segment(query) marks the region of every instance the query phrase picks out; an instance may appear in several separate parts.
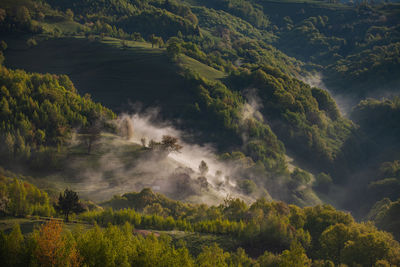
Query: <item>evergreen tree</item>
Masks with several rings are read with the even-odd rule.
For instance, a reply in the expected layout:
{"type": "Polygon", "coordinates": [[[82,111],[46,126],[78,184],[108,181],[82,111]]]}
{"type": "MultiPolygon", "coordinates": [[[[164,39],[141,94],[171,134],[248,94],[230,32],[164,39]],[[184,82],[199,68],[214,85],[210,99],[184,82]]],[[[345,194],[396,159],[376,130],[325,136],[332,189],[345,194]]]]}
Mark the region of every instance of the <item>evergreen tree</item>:
{"type": "Polygon", "coordinates": [[[64,215],[67,222],[69,221],[69,216],[72,212],[79,213],[84,211],[84,209],[80,201],[77,193],[71,190],[67,189],[66,188],[63,194],[60,193],[58,201],[56,208],[58,210],[64,215]]]}

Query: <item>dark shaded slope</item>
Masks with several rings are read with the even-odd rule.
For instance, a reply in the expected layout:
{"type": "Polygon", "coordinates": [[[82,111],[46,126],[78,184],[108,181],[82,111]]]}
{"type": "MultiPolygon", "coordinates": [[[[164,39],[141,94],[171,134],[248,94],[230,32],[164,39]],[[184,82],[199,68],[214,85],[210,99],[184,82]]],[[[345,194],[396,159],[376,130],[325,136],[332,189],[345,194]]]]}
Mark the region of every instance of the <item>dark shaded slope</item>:
{"type": "Polygon", "coordinates": [[[129,110],[131,103],[140,102],[147,106],[168,106],[167,109],[177,109],[185,94],[183,78],[178,73],[178,67],[171,63],[165,53],[160,49],[154,49],[143,46],[139,47],[122,49],[118,42],[109,43],[91,42],[84,39],[65,38],[61,39],[44,41],[36,47],[29,49],[9,49],[6,54],[7,59],[6,65],[11,68],[22,68],[31,72],[46,72],[58,74],[67,74],[74,83],[81,94],[90,93],[94,100],[98,101],[118,112],[129,110]]]}

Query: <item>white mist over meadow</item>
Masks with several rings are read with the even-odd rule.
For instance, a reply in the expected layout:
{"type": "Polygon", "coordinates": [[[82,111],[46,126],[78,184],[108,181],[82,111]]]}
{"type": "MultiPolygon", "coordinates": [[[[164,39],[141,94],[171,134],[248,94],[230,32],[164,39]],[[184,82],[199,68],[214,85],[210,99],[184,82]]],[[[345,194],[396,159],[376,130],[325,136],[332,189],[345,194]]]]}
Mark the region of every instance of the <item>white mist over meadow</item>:
{"type": "MultiPolygon", "coordinates": [[[[168,155],[169,158],[186,167],[190,168],[195,172],[199,172],[198,168],[202,160],[207,163],[209,169],[208,173],[210,176],[209,182],[216,184],[225,181],[223,176],[229,176],[233,174],[232,167],[222,163],[217,159],[216,152],[212,145],[206,145],[190,144],[183,141],[182,138],[184,134],[180,131],[174,128],[171,124],[164,122],[155,122],[156,114],[153,112],[146,114],[139,114],[129,115],[125,114],[121,116],[121,120],[128,120],[132,123],[133,129],[133,136],[128,140],[141,145],[143,137],[148,143],[152,140],[157,142],[161,141],[163,136],[169,135],[178,138],[179,142],[183,147],[179,152],[173,152],[168,155]],[[219,177],[219,181],[214,175],[218,172],[222,172],[222,177],[219,177]]],[[[234,185],[231,180],[229,184],[234,185]]]]}
{"type": "Polygon", "coordinates": [[[221,203],[228,197],[238,197],[248,202],[254,201],[253,197],[243,194],[235,182],[243,177],[238,174],[241,167],[236,164],[219,161],[215,148],[210,144],[196,144],[183,140],[190,140],[185,132],[180,131],[167,122],[160,122],[158,112],[153,110],[141,113],[120,115],[116,122],[119,135],[109,134],[103,134],[101,139],[96,146],[90,162],[78,159],[70,162],[66,168],[76,171],[76,176],[77,181],[75,185],[81,195],[98,202],[109,200],[115,195],[121,195],[125,193],[140,191],[144,188],[150,188],[154,191],[175,199],[196,203],[205,203],[211,205],[217,205],[221,203]],[[182,148],[179,152],[172,152],[167,154],[163,151],[154,150],[148,147],[149,141],[161,142],[164,135],[177,138],[182,148]],[[208,172],[200,172],[199,166],[203,160],[208,165],[208,172]]]}

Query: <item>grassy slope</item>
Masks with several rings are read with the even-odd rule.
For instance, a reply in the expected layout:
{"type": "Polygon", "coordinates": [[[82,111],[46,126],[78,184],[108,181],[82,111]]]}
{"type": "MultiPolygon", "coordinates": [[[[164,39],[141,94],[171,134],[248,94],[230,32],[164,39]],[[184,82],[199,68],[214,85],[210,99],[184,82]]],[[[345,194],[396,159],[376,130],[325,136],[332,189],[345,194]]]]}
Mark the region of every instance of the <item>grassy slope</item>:
{"type": "MultiPolygon", "coordinates": [[[[29,218],[23,218],[3,217],[1,218],[0,219],[0,231],[5,231],[3,232],[7,233],[11,232],[15,224],[19,224],[21,229],[22,234],[28,234],[32,232],[39,227],[43,224],[46,223],[48,218],[41,218],[37,217],[37,218],[33,217],[29,218]]],[[[66,223],[64,221],[64,228],[68,230],[72,230],[77,227],[81,227],[84,229],[88,229],[92,227],[92,225],[84,223],[72,223],[74,222],[66,223]]]]}
{"type": "Polygon", "coordinates": [[[47,183],[49,187],[55,190],[61,191],[68,187],[78,192],[82,198],[97,201],[103,201],[110,198],[116,194],[121,194],[133,189],[131,184],[127,182],[140,182],[140,176],[130,176],[128,179],[125,172],[117,173],[121,167],[126,167],[132,164],[144,152],[140,146],[129,142],[110,134],[103,134],[101,139],[94,147],[90,155],[87,154],[86,148],[79,144],[70,146],[63,154],[64,158],[61,164],[62,168],[57,171],[38,173],[34,176],[41,178],[36,178],[36,182],[40,184],[47,183]],[[104,167],[105,161],[115,160],[118,157],[118,162],[113,165],[104,167]]]}
{"type": "MultiPolygon", "coordinates": [[[[171,174],[177,168],[185,166],[169,157],[165,158],[154,158],[148,149],[112,134],[102,134],[101,138],[93,147],[91,154],[87,154],[86,147],[79,143],[73,144],[61,153],[61,161],[57,170],[44,170],[40,172],[31,173],[30,182],[50,193],[55,197],[62,191],[67,188],[77,191],[82,199],[98,202],[101,202],[112,199],[114,195],[121,195],[128,192],[139,191],[146,187],[152,188],[157,192],[164,194],[169,197],[191,203],[202,203],[219,204],[223,200],[216,190],[212,189],[206,191],[202,191],[201,194],[194,194],[183,196],[175,192],[176,180],[168,180],[171,174]]],[[[111,201],[113,205],[104,205],[104,207],[110,206],[115,209],[128,207],[125,202],[118,206],[118,202],[111,201]]]]}
{"type": "MultiPolygon", "coordinates": [[[[94,99],[118,112],[129,108],[129,104],[139,101],[147,106],[162,106],[169,105],[168,109],[174,110],[185,96],[185,90],[184,81],[179,74],[181,67],[171,63],[164,50],[159,48],[152,48],[150,44],[128,41],[128,47],[122,47],[120,39],[106,38],[103,42],[91,41],[81,38],[63,38],[61,39],[52,39],[40,42],[38,46],[29,49],[23,48],[15,49],[19,45],[10,46],[6,54],[6,66],[13,68],[20,68],[33,72],[46,72],[58,74],[68,74],[81,94],[88,93],[92,94],[94,99]]],[[[213,79],[222,78],[224,74],[205,65],[189,57],[183,56],[181,60],[181,64],[213,79]]]]}
{"type": "Polygon", "coordinates": [[[227,76],[224,73],[206,65],[192,58],[185,55],[182,55],[180,59],[180,63],[183,67],[194,70],[200,74],[200,75],[212,80],[222,79],[223,78],[227,76]]]}

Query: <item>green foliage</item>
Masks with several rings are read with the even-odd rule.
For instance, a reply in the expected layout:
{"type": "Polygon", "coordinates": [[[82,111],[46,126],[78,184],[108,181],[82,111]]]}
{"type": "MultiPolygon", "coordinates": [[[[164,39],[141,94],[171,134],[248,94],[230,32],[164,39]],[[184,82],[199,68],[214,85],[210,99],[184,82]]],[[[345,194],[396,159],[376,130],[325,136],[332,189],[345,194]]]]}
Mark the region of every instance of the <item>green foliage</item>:
{"type": "Polygon", "coordinates": [[[72,213],[79,213],[84,211],[84,209],[82,205],[79,200],[78,194],[75,192],[71,190],[67,189],[66,188],[63,194],[60,193],[58,201],[56,208],[65,216],[67,223],[69,220],[69,215],[72,213]]]}
{"type": "MultiPolygon", "coordinates": [[[[9,234],[0,233],[0,263],[9,266],[23,266],[26,260],[36,263],[57,262],[62,259],[69,262],[75,262],[76,266],[84,265],[91,266],[224,266],[270,266],[311,266],[311,258],[320,260],[313,262],[313,266],[331,266],[332,261],[337,264],[344,263],[351,265],[358,264],[365,266],[387,263],[394,265],[399,264],[400,246],[389,234],[379,231],[370,224],[355,224],[350,215],[335,210],[327,205],[303,209],[277,202],[267,202],[260,198],[249,207],[241,201],[232,199],[217,207],[208,207],[204,205],[185,205],[175,216],[136,213],[133,209],[92,211],[81,214],[80,218],[90,222],[96,222],[107,228],[101,228],[97,225],[87,230],[78,227],[73,229],[72,234],[62,229],[58,223],[50,222],[31,234],[22,236],[18,226],[9,234]],[[203,247],[201,251],[195,258],[181,241],[174,245],[170,236],[154,234],[150,231],[133,230],[133,226],[142,229],[170,230],[175,229],[232,236],[246,249],[237,248],[236,252],[226,252],[216,244],[203,247]],[[248,257],[245,251],[260,256],[255,260],[248,257]],[[309,230],[314,239],[310,246],[309,230]]],[[[162,210],[166,207],[159,205],[162,210]]],[[[150,196],[148,191],[145,195],[150,196]]]]}
{"type": "Polygon", "coordinates": [[[242,137],[244,133],[248,137],[243,144],[246,148],[246,152],[256,161],[260,160],[269,171],[281,172],[285,170],[284,149],[282,144],[277,138],[268,125],[253,119],[248,119],[243,123],[242,113],[244,101],[241,95],[228,89],[223,83],[219,82],[210,81],[193,73],[188,72],[185,77],[193,89],[194,96],[198,101],[198,110],[189,115],[191,120],[199,118],[193,126],[200,128],[204,132],[208,131],[207,123],[211,123],[216,126],[214,130],[220,131],[218,140],[220,147],[229,146],[233,143],[243,143],[242,137]]]}
{"type": "Polygon", "coordinates": [[[294,188],[298,186],[306,184],[310,182],[311,181],[311,177],[310,174],[297,168],[290,174],[292,180],[291,182],[291,186],[294,188]]]}
{"type": "Polygon", "coordinates": [[[250,195],[256,191],[257,190],[257,186],[253,181],[246,179],[239,181],[238,185],[239,187],[245,194],[250,195]]]}
{"type": "Polygon", "coordinates": [[[295,242],[291,244],[290,250],[286,250],[282,253],[280,263],[279,262],[279,267],[292,267],[290,266],[296,267],[300,267],[311,266],[311,261],[307,256],[304,249],[301,245],[301,244],[295,242]]]}
{"type": "Polygon", "coordinates": [[[334,100],[327,91],[319,88],[311,88],[313,97],[317,100],[319,109],[326,112],[326,115],[333,120],[338,120],[336,119],[340,118],[340,113],[338,108],[334,100]]]}
{"type": "Polygon", "coordinates": [[[233,15],[223,11],[202,7],[192,7],[193,11],[199,19],[199,26],[203,29],[201,38],[191,38],[192,42],[196,43],[207,55],[213,62],[210,66],[221,65],[229,69],[235,69],[228,62],[237,66],[244,63],[255,64],[268,64],[289,73],[295,74],[301,72],[302,63],[294,59],[287,56],[270,44],[276,38],[271,32],[264,30],[258,29],[253,25],[233,15]]]}
{"type": "Polygon", "coordinates": [[[71,233],[67,231],[60,232],[59,226],[52,227],[54,223],[50,222],[37,231],[27,236],[22,236],[18,224],[8,236],[1,233],[0,245],[2,248],[1,253],[0,264],[8,266],[25,266],[29,265],[52,266],[177,266],[194,266],[194,262],[193,258],[185,247],[175,249],[169,237],[165,236],[158,238],[152,235],[145,237],[139,236],[134,236],[132,227],[129,224],[119,227],[109,225],[106,229],[102,229],[96,226],[90,230],[84,231],[78,228],[71,233]],[[6,258],[4,254],[4,253],[8,253],[6,258]],[[53,244],[58,246],[53,248],[53,244]]]}
{"type": "Polygon", "coordinates": [[[238,199],[227,199],[224,205],[209,208],[204,205],[189,205],[166,199],[160,195],[150,194],[149,190],[143,190],[134,200],[131,196],[131,206],[142,207],[146,205],[144,210],[148,214],[140,214],[131,209],[127,209],[116,211],[109,209],[105,211],[92,211],[84,213],[79,218],[91,222],[96,222],[104,226],[109,223],[121,225],[127,221],[137,227],[151,229],[176,230],[229,235],[238,239],[244,247],[248,247],[253,248],[262,247],[277,251],[287,248],[294,239],[297,239],[307,247],[310,242],[310,238],[308,234],[301,229],[302,225],[300,216],[304,217],[303,213],[294,210],[292,215],[290,209],[283,203],[269,203],[261,199],[249,207],[242,201],[238,199]],[[156,206],[150,202],[152,197],[156,201],[162,200],[157,209],[151,208],[156,206]]]}
{"type": "Polygon", "coordinates": [[[35,186],[29,183],[20,180],[15,178],[13,179],[0,175],[0,214],[3,216],[21,216],[32,215],[47,216],[54,215],[55,212],[47,193],[39,189],[35,186]]]}
{"type": "Polygon", "coordinates": [[[20,256],[23,256],[24,246],[24,237],[21,232],[19,225],[15,224],[10,234],[6,235],[3,233],[0,234],[1,235],[0,239],[1,245],[0,243],[1,248],[0,261],[4,264],[8,266],[16,266],[21,265],[22,267],[23,262],[20,256]]]}
{"type": "Polygon", "coordinates": [[[28,39],[26,44],[27,44],[28,47],[32,47],[37,46],[37,41],[33,38],[29,38],[31,39],[28,39]]]}
{"type": "Polygon", "coordinates": [[[354,263],[359,264],[362,266],[373,265],[378,261],[389,257],[390,251],[391,249],[395,251],[395,254],[398,254],[399,250],[399,246],[391,247],[391,244],[386,241],[389,237],[384,233],[367,233],[360,233],[354,240],[347,241],[343,249],[342,256],[343,262],[349,265],[354,263]]]}
{"type": "Polygon", "coordinates": [[[0,156],[6,163],[15,160],[30,163],[36,167],[40,167],[42,163],[48,166],[56,159],[54,152],[68,141],[72,128],[79,127],[94,123],[99,118],[110,119],[115,117],[114,113],[100,105],[95,103],[88,98],[79,96],[70,79],[66,75],[34,74],[27,73],[21,70],[14,71],[0,66],[0,84],[1,114],[0,133],[1,151],[0,156]],[[46,162],[48,156],[53,158],[46,162]]]}
{"type": "Polygon", "coordinates": [[[280,260],[280,256],[267,251],[264,251],[266,252],[257,259],[260,265],[260,266],[267,267],[272,267],[279,266],[280,260]]]}
{"type": "Polygon", "coordinates": [[[377,226],[380,229],[390,232],[394,235],[397,240],[400,238],[400,230],[399,232],[400,220],[399,214],[400,206],[400,199],[392,202],[387,197],[376,203],[372,208],[368,215],[368,218],[374,221],[377,226]]]}
{"type": "Polygon", "coordinates": [[[340,264],[342,259],[342,253],[347,241],[352,239],[355,233],[352,231],[351,227],[346,226],[345,224],[340,223],[331,226],[326,229],[321,235],[319,240],[321,248],[320,251],[320,257],[323,258],[328,259],[332,261],[336,264],[340,264]]]}
{"type": "Polygon", "coordinates": [[[100,20],[99,24],[103,23],[107,28],[112,27],[108,31],[110,32],[114,26],[130,34],[139,33],[143,36],[147,36],[154,34],[165,39],[175,36],[180,32],[186,35],[197,35],[198,31],[196,27],[196,18],[190,11],[190,9],[185,9],[180,6],[176,6],[166,4],[161,6],[159,1],[141,1],[143,0],[131,1],[123,0],[119,1],[109,0],[102,2],[89,0],[81,1],[60,1],[48,0],[47,2],[53,7],[57,7],[66,10],[70,7],[74,14],[83,16],[88,20],[96,19],[100,20]],[[118,14],[118,18],[114,17],[118,14]]]}
{"type": "Polygon", "coordinates": [[[173,39],[169,39],[167,43],[167,52],[170,58],[177,60],[176,59],[178,58],[179,54],[181,51],[181,47],[179,43],[179,41],[173,39]]]}
{"type": "Polygon", "coordinates": [[[332,184],[332,179],[330,175],[325,173],[320,173],[316,176],[316,180],[314,185],[317,190],[321,192],[328,193],[332,184]]]}
{"type": "MultiPolygon", "coordinates": [[[[399,55],[400,41],[399,43],[400,37],[397,37],[397,42],[386,44],[381,44],[390,41],[390,37],[385,37],[378,41],[376,45],[367,45],[368,48],[339,60],[328,69],[332,73],[326,84],[335,86],[338,91],[342,91],[341,87],[352,88],[351,94],[365,96],[375,93],[379,93],[378,88],[381,90],[384,88],[390,91],[397,86],[399,79],[396,74],[400,71],[399,55]]],[[[392,29],[386,29],[381,33],[377,33],[377,36],[381,34],[387,36],[391,35],[392,29]]]]}
{"type": "Polygon", "coordinates": [[[321,89],[314,89],[300,81],[286,75],[277,69],[267,66],[255,68],[250,71],[243,71],[231,75],[231,79],[235,86],[241,88],[257,88],[257,92],[263,103],[263,107],[261,112],[270,124],[272,129],[283,142],[300,156],[318,162],[320,166],[327,166],[332,163],[340,152],[341,147],[348,138],[354,126],[350,121],[339,116],[336,105],[331,97],[327,93],[323,93],[321,89]]]}
{"type": "Polygon", "coordinates": [[[310,232],[312,243],[312,251],[316,252],[317,248],[320,247],[319,238],[324,231],[330,226],[340,223],[348,225],[354,222],[354,220],[350,214],[343,212],[335,210],[332,206],[326,205],[321,206],[311,207],[306,207],[304,210],[306,218],[305,220],[304,229],[310,232]]]}
{"type": "Polygon", "coordinates": [[[357,159],[356,155],[364,152],[366,155],[370,164],[374,166],[366,176],[364,180],[368,186],[366,192],[368,194],[370,207],[377,201],[385,197],[389,198],[393,201],[399,199],[399,179],[398,168],[399,163],[394,159],[398,158],[397,152],[399,148],[398,138],[400,134],[399,120],[400,116],[400,100],[398,96],[391,99],[383,99],[381,100],[369,99],[361,101],[353,110],[350,117],[360,126],[356,136],[358,137],[352,145],[343,149],[349,158],[355,158],[352,164],[359,164],[365,168],[369,167],[362,164],[366,157],[357,159]]]}
{"type": "Polygon", "coordinates": [[[268,26],[269,22],[268,17],[264,14],[261,6],[256,4],[251,1],[226,0],[221,0],[213,1],[207,0],[205,1],[195,1],[210,8],[218,10],[223,10],[233,15],[243,19],[249,22],[255,26],[259,28],[264,28],[268,26]]]}
{"type": "Polygon", "coordinates": [[[399,127],[400,97],[394,97],[393,98],[380,100],[372,99],[363,100],[354,108],[351,114],[351,118],[358,124],[359,124],[364,133],[375,142],[385,144],[388,140],[386,139],[393,139],[399,135],[399,127]],[[385,121],[381,119],[385,117],[385,121]]]}
{"type": "Polygon", "coordinates": [[[27,3],[28,5],[24,5],[25,3],[21,3],[20,1],[16,1],[16,2],[9,5],[6,3],[0,5],[0,32],[7,33],[14,32],[37,33],[42,32],[42,28],[38,24],[32,17],[33,9],[30,5],[32,3],[27,3]]]}
{"type": "Polygon", "coordinates": [[[199,254],[196,260],[196,264],[199,266],[204,267],[210,266],[227,267],[226,259],[229,257],[229,253],[226,253],[214,243],[213,245],[209,247],[207,246],[203,247],[203,251],[199,254]]]}
{"type": "MultiPolygon", "coordinates": [[[[182,63],[187,55],[216,69],[232,73],[229,80],[212,81],[192,73],[186,73],[179,81],[185,90],[179,97],[179,105],[173,100],[165,105],[174,106],[164,112],[171,118],[183,121],[182,128],[189,128],[201,135],[202,142],[215,142],[221,152],[241,150],[243,155],[231,153],[224,158],[243,167],[243,179],[238,184],[244,193],[251,194],[257,186],[263,185],[280,194],[283,187],[288,192],[290,202],[305,192],[299,190],[309,185],[311,178],[307,172],[295,169],[290,175],[286,167],[285,146],[298,158],[311,161],[317,172],[329,172],[336,182],[345,179],[367,165],[376,166],[393,159],[398,149],[399,99],[362,101],[353,111],[351,117],[359,125],[359,129],[341,116],[334,101],[326,91],[308,86],[288,75],[302,73],[303,63],[282,53],[277,47],[290,55],[321,65],[312,67],[322,71],[327,77],[328,84],[364,95],[374,87],[384,83],[395,84],[398,80],[399,59],[398,9],[396,5],[345,5],[320,1],[277,1],[229,0],[207,1],[110,0],[100,1],[86,0],[6,1],[0,4],[0,31],[7,34],[16,32],[39,33],[51,24],[68,22],[75,27],[70,33],[86,34],[93,41],[109,36],[140,41],[149,36],[157,54],[165,56],[161,38],[168,39],[166,53],[177,63],[182,63]],[[262,104],[260,111],[263,116],[245,117],[246,95],[244,88],[256,88],[262,104]]],[[[26,163],[39,169],[57,164],[59,155],[69,138],[72,128],[89,128],[102,118],[113,118],[112,112],[94,103],[87,97],[78,96],[70,80],[63,76],[29,74],[2,68],[0,74],[0,160],[6,164],[26,163]]],[[[211,210],[168,202],[149,193],[139,196],[127,194],[110,202],[146,212],[147,217],[128,212],[129,220],[135,221],[138,215],[140,225],[165,229],[183,229],[235,235],[246,245],[264,246],[269,249],[276,243],[277,253],[288,248],[293,241],[298,239],[310,255],[316,255],[322,234],[328,226],[342,223],[347,228],[349,219],[339,214],[336,222],[330,208],[321,208],[315,220],[313,212],[293,209],[286,215],[273,209],[248,207],[239,201],[233,201],[222,208],[211,210]],[[203,222],[195,212],[203,215],[207,220],[203,222]],[[140,205],[136,200],[142,198],[146,200],[140,205]],[[189,213],[181,216],[183,210],[189,213]]],[[[345,254],[328,258],[336,263],[374,265],[376,260],[388,256],[387,246],[380,246],[381,239],[369,236],[351,240],[343,247],[342,241],[332,240],[345,254]],[[374,244],[376,253],[358,258],[351,255],[365,249],[364,242],[374,244]]],[[[399,196],[399,177],[395,161],[384,166],[385,170],[360,178],[359,191],[368,190],[365,181],[369,181],[367,200],[362,209],[385,197],[395,201],[399,196]]],[[[316,177],[315,189],[327,194],[332,180],[329,174],[321,173],[316,177]]],[[[125,214],[115,214],[107,210],[101,221],[123,221],[125,214]]],[[[384,218],[392,218],[393,213],[386,213],[393,205],[385,202],[385,208],[376,206],[384,218]]],[[[328,248],[333,245],[326,240],[342,233],[336,228],[324,236],[328,248]]],[[[130,50],[129,40],[118,40],[125,50],[130,50]]],[[[54,36],[64,36],[67,31],[53,29],[54,36]]],[[[34,46],[38,36],[32,36],[26,43],[30,46],[34,46]]],[[[387,221],[382,219],[384,229],[395,229],[387,221]]],[[[268,253],[264,260],[274,262],[275,257],[268,253]]],[[[14,208],[26,213],[26,207],[18,205],[14,208]]],[[[91,133],[82,133],[80,137],[88,137],[91,133]]],[[[175,91],[163,90],[174,96],[175,91]]],[[[92,149],[88,140],[88,153],[92,149]]],[[[0,64],[4,61],[1,51],[0,64]]],[[[152,98],[145,105],[154,103],[152,98]]],[[[356,200],[352,206],[359,206],[356,200]]]]}
{"type": "MultiPolygon", "coordinates": [[[[328,206],[301,209],[294,206],[289,207],[282,203],[275,202],[269,203],[264,200],[260,199],[248,207],[239,200],[228,200],[224,206],[207,208],[204,213],[202,205],[189,207],[172,217],[162,217],[155,215],[141,215],[132,210],[93,212],[82,214],[81,218],[87,220],[91,218],[102,225],[113,224],[123,225],[126,221],[132,223],[137,227],[151,229],[175,229],[207,233],[215,233],[233,236],[240,241],[241,246],[253,253],[262,254],[261,248],[281,253],[281,255],[276,255],[266,252],[258,258],[258,262],[264,266],[309,266],[310,262],[305,250],[315,259],[322,259],[327,260],[315,262],[324,266],[330,266],[329,262],[366,265],[365,261],[376,262],[382,259],[397,265],[399,253],[399,244],[388,234],[377,230],[369,224],[356,224],[350,215],[336,210],[328,206]],[[362,257],[355,257],[354,252],[361,253],[359,249],[371,252],[362,257]],[[219,219],[212,219],[215,213],[210,212],[216,208],[220,209],[219,219]],[[189,214],[197,214],[201,217],[194,218],[189,214]],[[313,240],[310,247],[311,237],[306,235],[310,232],[313,240]]],[[[213,265],[224,266],[230,262],[236,262],[240,260],[251,265],[251,261],[239,250],[236,255],[227,253],[214,245],[210,247],[205,247],[196,260],[197,264],[208,266],[213,265]]]]}
{"type": "MultiPolygon", "coordinates": [[[[323,206],[309,207],[302,209],[295,206],[288,206],[281,202],[268,202],[264,199],[260,199],[249,206],[239,199],[227,199],[224,204],[216,207],[208,207],[204,205],[191,205],[169,200],[161,195],[155,194],[148,190],[144,190],[140,193],[133,193],[130,197],[130,206],[144,209],[147,214],[142,214],[130,209],[115,211],[108,209],[104,211],[92,211],[81,214],[80,218],[91,223],[95,222],[104,226],[109,224],[122,225],[127,222],[141,229],[176,230],[227,235],[236,238],[241,246],[259,255],[263,253],[259,248],[277,253],[287,250],[287,261],[293,260],[289,250],[292,243],[298,241],[311,257],[330,260],[336,263],[342,262],[342,252],[349,241],[356,241],[359,235],[368,234],[381,236],[384,243],[394,247],[392,251],[387,251],[376,259],[389,259],[392,253],[396,254],[398,244],[388,235],[378,231],[369,224],[356,224],[350,214],[339,211],[330,206],[323,206]],[[150,203],[157,203],[157,209],[150,203]]],[[[266,253],[260,260],[267,262],[275,262],[275,257],[266,253]]],[[[293,253],[300,253],[297,245],[293,253]]]]}

